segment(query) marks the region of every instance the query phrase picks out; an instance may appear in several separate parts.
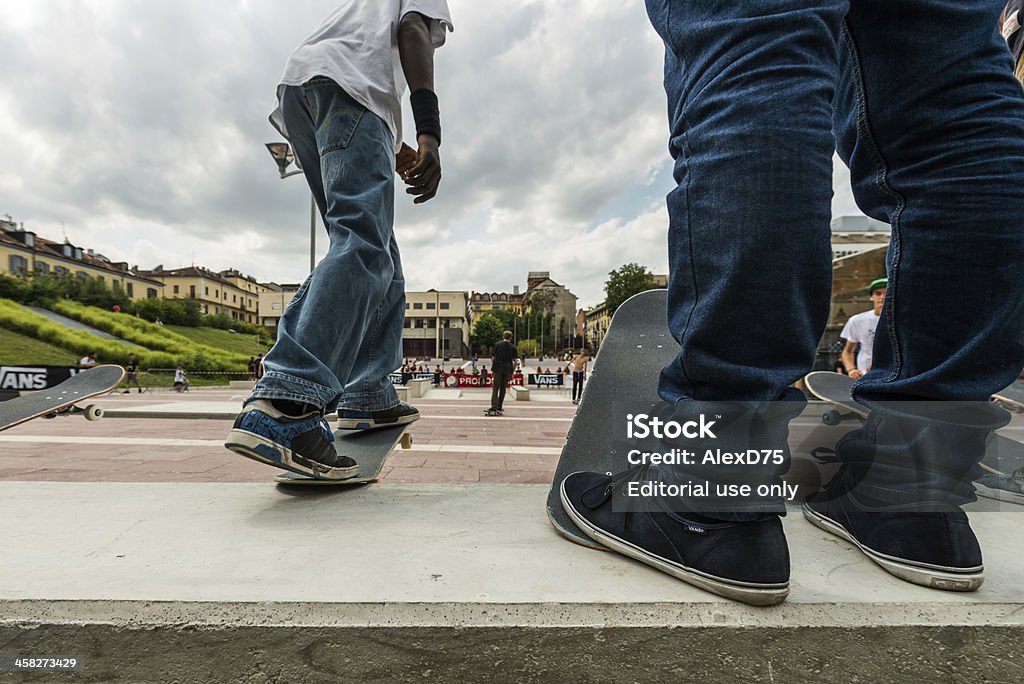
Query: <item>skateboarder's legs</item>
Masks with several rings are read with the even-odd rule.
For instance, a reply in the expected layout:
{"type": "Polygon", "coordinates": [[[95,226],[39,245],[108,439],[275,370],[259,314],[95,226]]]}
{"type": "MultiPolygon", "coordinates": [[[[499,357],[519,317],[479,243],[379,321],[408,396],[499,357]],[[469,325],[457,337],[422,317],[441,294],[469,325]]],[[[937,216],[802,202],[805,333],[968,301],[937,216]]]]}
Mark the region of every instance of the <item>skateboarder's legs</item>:
{"type": "MultiPolygon", "coordinates": [[[[669,326],[681,346],[680,354],[661,374],[658,393],[668,402],[699,407],[718,401],[773,402],[781,415],[800,413],[802,394],[789,386],[809,370],[828,314],[831,282],[829,232],[833,146],[833,101],[851,64],[840,64],[847,1],[761,0],[741,3],[647,0],[648,14],[666,44],[665,78],[677,188],[669,194],[669,326]]],[[[922,366],[912,370],[926,382],[971,383],[966,370],[989,364],[987,383],[1005,371],[1004,386],[1021,367],[1020,243],[1009,228],[1020,223],[1024,134],[1019,85],[1012,94],[1008,55],[999,60],[995,29],[999,3],[909,1],[871,4],[863,31],[875,31],[869,49],[888,55],[889,66],[876,68],[871,81],[851,71],[844,79],[863,78],[859,95],[836,106],[855,109],[850,119],[859,135],[853,161],[855,178],[886,181],[884,152],[864,146],[875,133],[905,145],[907,189],[918,194],[919,209],[896,188],[881,188],[899,210],[917,212],[918,249],[906,249],[900,212],[894,214],[893,258],[906,280],[939,250],[946,255],[943,270],[964,250],[943,213],[950,202],[962,205],[981,256],[970,256],[968,287],[954,292],[927,276],[911,299],[894,287],[889,294],[911,307],[931,298],[950,296],[987,313],[953,320],[966,344],[979,345],[979,335],[1008,348],[982,359],[969,347],[964,356],[944,329],[951,321],[932,321],[925,359],[935,368],[951,362],[960,370],[943,379],[922,366]],[[947,109],[939,129],[907,126],[906,112],[873,121],[870,115],[896,103],[925,117],[947,109]],[[999,271],[998,282],[1012,294],[990,290],[985,268],[999,271]],[[963,193],[933,186],[959,183],[966,175],[975,179],[963,193]],[[943,237],[924,233],[936,224],[949,226],[943,237]],[[982,160],[969,152],[979,134],[982,160]],[[969,81],[976,85],[961,95],[949,96],[969,81]],[[1013,369],[995,370],[1010,354],[1013,369]],[[875,161],[870,173],[857,159],[875,161]],[[997,199],[1007,206],[982,208],[997,199]],[[937,76],[952,67],[948,82],[937,76]],[[1011,154],[1015,161],[995,171],[1011,154]]],[[[710,590],[753,603],[780,600],[789,587],[786,540],[770,513],[668,510],[662,500],[646,500],[634,514],[615,513],[621,486],[598,473],[570,475],[562,484],[563,500],[582,528],[597,528],[601,543],[657,565],[685,568],[676,575],[703,587],[709,575],[721,583],[710,590]]],[[[895,575],[932,586],[968,590],[981,585],[980,551],[961,510],[907,517],[892,513],[819,514],[818,522],[888,560],[895,575]]],[[[749,443],[747,448],[782,448],[788,458],[776,467],[710,466],[697,472],[659,469],[660,480],[686,485],[690,480],[773,482],[789,465],[784,428],[768,430],[779,444],[749,443]]],[[[782,501],[747,499],[769,511],[782,501]]],[[[926,316],[938,314],[946,299],[922,310],[926,316]]],[[[894,328],[895,343],[915,330],[894,328]]]]}
{"type": "Polygon", "coordinates": [[[503,404],[506,393],[506,386],[511,377],[510,375],[506,375],[495,373],[493,376],[490,410],[503,411],[503,404]]]}
{"type": "Polygon", "coordinates": [[[868,429],[853,434],[841,445],[840,454],[871,458],[870,476],[857,473],[858,491],[878,501],[896,503],[892,490],[931,492],[956,504],[974,500],[971,471],[984,454],[984,437],[1007,418],[998,411],[983,411],[989,396],[1016,379],[1024,360],[1024,232],[1020,228],[1024,207],[1024,95],[1014,77],[1005,43],[992,28],[1003,3],[896,3],[879,0],[853,2],[844,28],[836,106],[837,149],[850,166],[855,197],[862,212],[892,224],[887,295],[875,337],[872,371],[856,386],[858,400],[898,400],[887,409],[899,415],[901,400],[979,402],[973,426],[917,422],[911,430],[887,430],[879,422],[885,412],[876,412],[868,429]],[[896,435],[916,432],[914,445],[896,435]],[[934,40],[942,32],[955,40],[934,40]]]}
{"type": "Polygon", "coordinates": [[[311,404],[331,413],[344,393],[348,407],[361,400],[364,410],[385,409],[399,402],[385,375],[400,364],[401,310],[404,305],[404,283],[393,233],[394,166],[393,143],[387,125],[327,78],[317,78],[303,86],[286,88],[282,108],[294,151],[305,172],[330,237],[329,252],[298,291],[281,318],[277,343],[264,359],[266,373],[253,391],[252,398],[284,399],[311,404]],[[387,367],[377,379],[365,380],[371,355],[387,367]],[[362,379],[358,386],[349,385],[351,379],[362,379]]]}
{"type": "Polygon", "coordinates": [[[362,410],[352,417],[352,428],[372,428],[382,421],[392,425],[414,421],[419,412],[400,402],[386,375],[399,364],[404,291],[401,267],[393,234],[394,139],[384,121],[358,103],[331,80],[319,76],[301,86],[287,86],[282,98],[282,111],[291,142],[331,238],[328,253],[296,293],[280,321],[277,343],[264,359],[265,370],[230,433],[226,446],[242,455],[316,477],[339,479],[355,476],[359,469],[354,460],[336,453],[333,434],[323,415],[334,411],[344,394],[347,407],[362,401],[362,410]],[[373,359],[385,365],[380,378],[367,378],[374,368],[373,359]]]}

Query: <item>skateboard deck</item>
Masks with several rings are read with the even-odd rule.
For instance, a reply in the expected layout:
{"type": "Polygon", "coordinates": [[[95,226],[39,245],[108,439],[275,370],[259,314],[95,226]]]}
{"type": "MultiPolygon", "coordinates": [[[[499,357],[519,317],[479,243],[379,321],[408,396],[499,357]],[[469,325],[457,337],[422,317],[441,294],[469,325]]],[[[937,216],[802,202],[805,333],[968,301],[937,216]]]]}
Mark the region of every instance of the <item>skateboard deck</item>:
{"type": "Polygon", "coordinates": [[[679,348],[667,327],[667,290],[651,290],[633,296],[618,308],[602,344],[563,447],[546,504],[548,518],[557,532],[570,541],[590,548],[606,550],[577,527],[564,510],[560,495],[560,484],[565,477],[576,471],[619,472],[625,469],[625,455],[613,439],[626,415],[619,409],[627,405],[632,409],[649,411],[663,403],[657,395],[657,384],[660,370],[674,358],[679,348]]]}
{"type": "Polygon", "coordinates": [[[400,444],[404,450],[412,447],[412,438],[406,431],[410,424],[404,424],[399,426],[365,431],[339,430],[335,431],[335,447],[337,452],[356,461],[360,467],[359,473],[354,477],[341,480],[317,478],[299,473],[285,471],[275,478],[276,484],[288,486],[331,486],[364,484],[376,481],[387,459],[400,444]]]}
{"type": "Polygon", "coordinates": [[[81,413],[89,421],[99,420],[103,415],[103,409],[93,403],[82,406],[82,402],[114,390],[121,382],[125,374],[124,368],[116,365],[101,365],[77,373],[58,385],[0,403],[0,432],[33,419],[44,416],[51,417],[81,413]]]}
{"type": "MultiPolygon", "coordinates": [[[[985,475],[974,483],[978,494],[990,498],[1024,505],[1024,444],[994,432],[987,441],[986,454],[980,465],[985,475]]],[[[822,415],[822,421],[827,425],[837,425],[847,418],[862,420],[868,416],[867,408],[853,400],[851,396],[854,381],[846,375],[825,371],[809,373],[805,378],[806,389],[816,397],[838,408],[825,411],[822,415]]]]}
{"type": "Polygon", "coordinates": [[[992,399],[997,403],[1007,409],[1017,413],[1024,413],[1024,379],[1019,379],[1002,390],[993,394],[992,399]]]}

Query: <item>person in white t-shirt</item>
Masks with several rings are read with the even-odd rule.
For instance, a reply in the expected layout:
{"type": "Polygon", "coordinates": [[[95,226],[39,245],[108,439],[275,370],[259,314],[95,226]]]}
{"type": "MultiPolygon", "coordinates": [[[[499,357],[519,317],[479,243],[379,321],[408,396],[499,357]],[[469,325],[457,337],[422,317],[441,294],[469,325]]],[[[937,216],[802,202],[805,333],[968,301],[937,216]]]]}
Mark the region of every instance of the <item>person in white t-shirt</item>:
{"type": "Polygon", "coordinates": [[[875,333],[885,299],[887,284],[887,278],[880,278],[870,282],[869,291],[873,309],[851,316],[839,336],[846,341],[841,356],[843,367],[851,378],[858,379],[870,370],[872,362],[872,349],[875,333]]]}
{"type": "Polygon", "coordinates": [[[395,172],[399,173],[416,205],[434,198],[441,178],[441,124],[434,84],[433,51],[445,43],[446,31],[453,29],[446,0],[345,0],[291,55],[277,89],[278,105],[270,117],[271,124],[291,143],[295,158],[306,177],[330,237],[329,252],[292,299],[280,321],[277,342],[264,359],[265,374],[258,381],[228,437],[226,447],[248,458],[324,479],[344,479],[356,475],[359,467],[352,459],[336,454],[332,431],[324,416],[337,410],[339,429],[372,429],[409,423],[419,418],[418,410],[400,401],[388,375],[402,364],[402,333],[405,304],[405,281],[393,228],[395,172]],[[401,97],[408,86],[416,136],[416,149],[403,143],[401,97]]]}

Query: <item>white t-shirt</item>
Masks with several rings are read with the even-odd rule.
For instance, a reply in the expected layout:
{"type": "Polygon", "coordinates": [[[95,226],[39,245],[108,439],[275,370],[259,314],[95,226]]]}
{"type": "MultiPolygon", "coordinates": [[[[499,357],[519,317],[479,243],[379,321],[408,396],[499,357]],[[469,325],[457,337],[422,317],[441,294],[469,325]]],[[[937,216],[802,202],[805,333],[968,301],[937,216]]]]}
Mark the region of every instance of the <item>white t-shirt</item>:
{"type": "Polygon", "coordinates": [[[176,369],[175,373],[174,382],[177,383],[184,383],[186,374],[184,370],[180,369],[176,369]]]}
{"type": "Polygon", "coordinates": [[[91,367],[97,365],[96,360],[88,356],[84,356],[79,360],[78,365],[82,367],[91,367]]]}
{"type": "Polygon", "coordinates": [[[432,44],[436,48],[445,44],[445,30],[453,30],[446,0],[345,0],[290,56],[277,91],[279,104],[270,117],[271,124],[287,139],[280,103],[285,85],[301,85],[317,76],[324,76],[333,80],[358,102],[383,119],[391,130],[397,152],[402,143],[401,98],[407,86],[398,51],[398,29],[402,17],[413,10],[432,20],[430,29],[432,44]]]}
{"type": "Polygon", "coordinates": [[[856,365],[857,369],[865,372],[870,369],[872,361],[872,352],[875,333],[880,316],[876,316],[873,309],[855,315],[849,318],[839,336],[847,341],[859,344],[859,348],[856,357],[856,365]]]}

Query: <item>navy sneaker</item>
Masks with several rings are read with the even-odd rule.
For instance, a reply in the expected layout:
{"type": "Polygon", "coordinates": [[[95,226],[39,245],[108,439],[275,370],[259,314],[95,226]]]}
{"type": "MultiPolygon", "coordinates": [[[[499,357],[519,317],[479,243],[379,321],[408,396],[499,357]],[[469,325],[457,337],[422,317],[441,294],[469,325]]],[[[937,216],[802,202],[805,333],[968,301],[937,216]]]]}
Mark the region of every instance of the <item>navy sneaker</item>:
{"type": "Polygon", "coordinates": [[[323,479],[345,479],[356,476],[359,470],[358,464],[350,458],[339,455],[334,446],[334,436],[328,424],[321,414],[313,412],[297,417],[290,417],[277,410],[269,400],[255,400],[248,405],[236,419],[225,445],[228,449],[245,457],[295,472],[323,479]]]}
{"type": "Polygon", "coordinates": [[[587,535],[608,548],[647,564],[676,578],[717,595],[752,605],[767,606],[782,603],[789,593],[789,552],[780,519],[774,515],[759,521],[738,523],[713,521],[694,514],[666,513],[652,499],[635,499],[621,504],[632,509],[628,512],[613,512],[613,499],[623,496],[623,477],[578,471],[566,477],[560,486],[562,504],[569,516],[587,535]]]}
{"type": "Polygon", "coordinates": [[[869,558],[892,575],[909,582],[932,588],[953,591],[975,591],[984,581],[981,548],[963,510],[951,505],[946,510],[935,510],[934,505],[927,511],[869,509],[850,492],[842,471],[825,491],[809,496],[801,508],[806,519],[814,525],[855,545],[869,558]]]}
{"type": "Polygon", "coordinates": [[[338,409],[337,428],[343,430],[370,430],[398,426],[414,422],[420,418],[419,410],[406,403],[400,401],[395,407],[374,412],[349,409],[338,409]]]}

